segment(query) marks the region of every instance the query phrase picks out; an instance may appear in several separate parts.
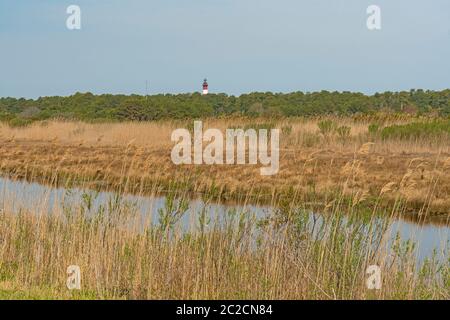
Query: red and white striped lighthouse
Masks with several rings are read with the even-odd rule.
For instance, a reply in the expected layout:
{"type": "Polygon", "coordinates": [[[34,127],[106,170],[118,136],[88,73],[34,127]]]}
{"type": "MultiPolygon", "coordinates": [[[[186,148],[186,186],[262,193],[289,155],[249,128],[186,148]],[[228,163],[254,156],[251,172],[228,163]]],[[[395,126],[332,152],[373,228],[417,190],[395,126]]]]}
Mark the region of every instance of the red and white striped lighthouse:
{"type": "Polygon", "coordinates": [[[207,95],[208,93],[208,86],[207,79],[204,79],[203,85],[203,89],[202,93],[203,95],[207,95]]]}

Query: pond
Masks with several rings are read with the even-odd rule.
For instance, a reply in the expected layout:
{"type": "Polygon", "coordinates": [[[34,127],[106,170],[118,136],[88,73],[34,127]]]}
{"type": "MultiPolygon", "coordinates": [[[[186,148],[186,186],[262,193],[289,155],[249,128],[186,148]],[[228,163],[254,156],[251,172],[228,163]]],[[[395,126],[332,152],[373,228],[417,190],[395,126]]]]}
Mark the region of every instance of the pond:
{"type": "MultiPolygon", "coordinates": [[[[28,210],[32,212],[54,212],[62,209],[63,205],[80,204],[86,194],[93,195],[92,200],[93,212],[101,206],[106,206],[116,195],[112,192],[95,192],[91,190],[55,188],[49,186],[4,178],[0,178],[0,209],[10,212],[18,212],[22,210],[28,210]]],[[[418,262],[431,257],[435,251],[437,260],[448,260],[450,233],[450,226],[448,221],[439,223],[427,222],[418,223],[400,218],[389,221],[388,232],[391,238],[387,243],[392,244],[393,240],[397,235],[404,241],[410,240],[415,243],[418,262]]],[[[224,219],[232,212],[242,212],[258,219],[263,219],[274,214],[276,209],[269,206],[214,204],[206,204],[201,200],[189,200],[189,206],[186,212],[182,217],[179,224],[183,230],[188,231],[198,225],[199,212],[206,212],[207,219],[213,220],[224,219]]],[[[159,210],[164,208],[167,199],[162,196],[149,196],[125,195],[119,200],[123,203],[130,203],[141,215],[146,222],[157,225],[159,217],[159,210]]],[[[310,218],[321,223],[323,220],[320,214],[310,213],[310,218]]]]}

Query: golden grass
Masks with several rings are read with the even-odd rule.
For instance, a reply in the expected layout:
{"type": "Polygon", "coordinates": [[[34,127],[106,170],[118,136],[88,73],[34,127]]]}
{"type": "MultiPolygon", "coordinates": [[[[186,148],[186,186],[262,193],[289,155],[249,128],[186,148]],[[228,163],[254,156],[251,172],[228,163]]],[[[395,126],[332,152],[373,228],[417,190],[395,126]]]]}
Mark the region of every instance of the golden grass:
{"type": "MultiPolygon", "coordinates": [[[[214,224],[184,232],[175,225],[142,223],[141,217],[122,201],[107,210],[91,212],[89,200],[69,205],[58,204],[48,215],[48,198],[31,211],[22,209],[20,214],[12,213],[21,201],[11,196],[0,212],[0,298],[155,299],[449,299],[449,261],[432,261],[418,268],[414,253],[407,244],[398,243],[398,251],[388,252],[382,249],[387,240],[384,227],[405,210],[419,215],[421,220],[431,214],[440,214],[448,221],[450,209],[450,141],[384,141],[368,136],[368,124],[347,119],[333,119],[339,124],[351,127],[350,136],[344,140],[336,136],[321,136],[316,125],[321,119],[285,119],[275,121],[276,126],[284,130],[281,137],[280,170],[278,176],[262,177],[255,166],[174,166],[170,159],[172,129],[189,126],[190,122],[124,123],[91,124],[76,122],[55,122],[37,123],[25,128],[0,127],[0,170],[3,175],[68,187],[76,185],[82,188],[100,187],[113,189],[121,197],[128,192],[155,195],[164,192],[186,198],[196,194],[206,200],[235,200],[244,204],[264,202],[272,205],[276,213],[265,221],[254,222],[243,212],[235,215],[236,222],[228,225],[214,224]],[[65,287],[67,265],[80,265],[82,272],[82,292],[69,292],[65,287]],[[378,264],[383,270],[383,286],[381,291],[367,290],[365,269],[372,264],[378,264]],[[328,232],[317,238],[306,219],[308,211],[323,211],[328,232]],[[386,218],[382,226],[376,225],[380,214],[386,218]]],[[[205,120],[204,127],[220,128],[257,125],[268,121],[263,119],[205,120]]],[[[175,218],[176,209],[166,208],[168,221],[175,218]]]]}
{"type": "Polygon", "coordinates": [[[433,214],[448,215],[450,211],[450,168],[447,163],[450,156],[450,141],[427,139],[411,141],[383,140],[368,135],[368,123],[355,121],[351,119],[334,119],[339,126],[345,125],[351,128],[349,137],[342,139],[336,135],[323,137],[318,131],[318,122],[322,119],[285,119],[270,121],[263,119],[212,119],[204,120],[204,128],[216,128],[224,130],[231,127],[246,127],[269,122],[282,129],[280,157],[280,171],[276,176],[261,177],[257,166],[174,166],[170,158],[170,151],[174,144],[170,140],[171,133],[175,128],[192,126],[192,121],[145,122],[91,124],[79,122],[53,122],[37,123],[25,128],[11,128],[5,124],[0,127],[0,146],[1,172],[28,179],[48,178],[90,180],[100,185],[123,189],[125,179],[130,192],[160,183],[162,191],[175,182],[184,185],[194,194],[208,192],[213,188],[223,199],[237,199],[242,194],[252,193],[254,201],[271,199],[273,195],[287,196],[306,201],[312,196],[316,199],[321,197],[323,203],[336,192],[344,191],[350,197],[356,193],[365,194],[366,201],[382,194],[388,203],[400,198],[407,202],[411,212],[423,215],[433,214]],[[381,192],[386,185],[390,185],[391,192],[381,192]]]}
{"type": "MultiPolygon", "coordinates": [[[[342,220],[340,199],[335,199],[336,203],[329,208],[330,214],[325,220],[326,232],[317,234],[300,209],[286,209],[259,224],[246,212],[229,213],[231,222],[227,223],[194,224],[186,233],[175,225],[151,224],[123,202],[104,211],[97,211],[90,207],[89,201],[69,206],[57,206],[48,215],[45,205],[38,211],[14,214],[4,211],[0,213],[0,298],[77,299],[446,299],[450,298],[449,283],[450,270],[447,262],[430,261],[421,267],[417,267],[414,251],[406,244],[398,242],[398,251],[389,252],[383,249],[387,239],[383,225],[376,225],[373,212],[365,222],[342,220]],[[69,291],[65,286],[67,277],[66,267],[75,264],[81,267],[82,291],[69,291]],[[382,290],[369,290],[366,285],[366,268],[374,264],[380,266],[382,273],[382,290]]],[[[360,215],[351,208],[347,208],[350,217],[360,215]]]]}
{"type": "MultiPolygon", "coordinates": [[[[76,121],[72,122],[52,121],[36,122],[26,127],[12,127],[0,122],[0,138],[5,141],[41,141],[66,144],[84,144],[98,146],[126,146],[131,142],[138,147],[146,147],[161,146],[172,144],[170,140],[171,132],[177,128],[185,128],[193,124],[191,120],[179,121],[137,122],[103,123],[88,123],[76,121]]],[[[310,142],[311,135],[319,136],[318,124],[323,118],[314,119],[294,118],[271,120],[258,118],[254,119],[242,118],[226,118],[224,119],[203,119],[204,128],[216,128],[222,130],[233,127],[243,127],[260,124],[273,124],[279,128],[290,126],[290,133],[281,140],[282,145],[289,147],[302,147],[310,142]]],[[[349,143],[342,144],[337,136],[326,139],[317,139],[313,141],[317,149],[329,148],[342,151],[354,151],[354,147],[359,145],[368,139],[367,134],[370,123],[357,122],[349,118],[335,118],[334,121],[340,126],[347,126],[351,128],[349,143]]],[[[390,141],[375,145],[374,152],[389,150],[393,152],[437,152],[450,153],[450,144],[442,141],[437,141],[433,144],[427,140],[411,142],[390,141]]],[[[404,121],[394,121],[390,124],[406,123],[404,121]]]]}

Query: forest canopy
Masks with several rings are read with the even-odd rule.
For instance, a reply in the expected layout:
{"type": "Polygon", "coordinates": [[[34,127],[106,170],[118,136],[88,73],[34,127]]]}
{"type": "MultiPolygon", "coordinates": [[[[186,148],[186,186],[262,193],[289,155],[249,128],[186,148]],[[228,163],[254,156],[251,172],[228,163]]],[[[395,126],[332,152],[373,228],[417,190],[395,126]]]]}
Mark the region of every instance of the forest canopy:
{"type": "Polygon", "coordinates": [[[238,116],[288,117],[299,116],[341,115],[368,114],[378,112],[401,112],[413,114],[432,114],[445,117],[450,116],[450,89],[440,91],[413,90],[409,91],[377,93],[373,95],[349,92],[331,92],[325,91],[309,93],[298,92],[288,93],[256,93],[244,94],[237,97],[224,94],[210,94],[204,97],[198,93],[186,94],[163,94],[147,96],[133,95],[113,95],[109,94],[95,95],[91,93],[79,93],[66,97],[57,96],[34,99],[0,98],[0,121],[7,122],[13,125],[26,124],[38,120],[59,119],[93,121],[144,121],[164,119],[182,119],[216,117],[237,115],[238,116]]]}

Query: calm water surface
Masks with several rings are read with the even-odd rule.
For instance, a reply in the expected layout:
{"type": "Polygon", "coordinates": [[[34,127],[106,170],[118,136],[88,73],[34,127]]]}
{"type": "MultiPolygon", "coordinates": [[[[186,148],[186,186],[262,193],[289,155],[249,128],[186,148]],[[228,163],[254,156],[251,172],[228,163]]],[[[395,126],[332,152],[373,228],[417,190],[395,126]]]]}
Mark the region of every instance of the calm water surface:
{"type": "MultiPolygon", "coordinates": [[[[29,210],[33,212],[50,212],[62,210],[63,205],[78,204],[82,201],[82,195],[87,192],[76,188],[69,190],[62,188],[54,188],[39,184],[0,178],[0,208],[12,212],[17,212],[21,210],[29,210]]],[[[402,240],[410,240],[416,242],[418,261],[432,256],[434,250],[439,260],[448,260],[450,236],[450,228],[449,224],[424,223],[418,224],[414,222],[398,219],[390,223],[388,232],[393,237],[398,234],[402,240]]],[[[274,213],[274,209],[270,207],[247,205],[232,205],[210,204],[206,205],[200,200],[191,200],[187,211],[180,222],[181,227],[185,229],[194,228],[198,219],[198,215],[201,210],[206,208],[206,214],[210,220],[226,218],[230,211],[245,212],[260,220],[274,213]]],[[[158,210],[164,208],[165,202],[165,197],[125,195],[121,200],[131,204],[140,212],[143,217],[150,218],[151,223],[157,223],[159,215],[158,210]]],[[[93,211],[101,206],[105,206],[115,195],[111,192],[99,192],[87,191],[94,195],[93,206],[93,211]]],[[[320,221],[320,215],[311,213],[311,218],[319,216],[320,221]]]]}

